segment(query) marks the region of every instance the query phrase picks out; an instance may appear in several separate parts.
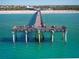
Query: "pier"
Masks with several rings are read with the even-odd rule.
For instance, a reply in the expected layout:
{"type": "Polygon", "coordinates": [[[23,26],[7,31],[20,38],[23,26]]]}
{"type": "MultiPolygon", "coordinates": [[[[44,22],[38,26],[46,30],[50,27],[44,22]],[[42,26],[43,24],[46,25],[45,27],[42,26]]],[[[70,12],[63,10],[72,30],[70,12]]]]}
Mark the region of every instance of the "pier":
{"type": "Polygon", "coordinates": [[[39,44],[40,42],[41,44],[41,39],[42,41],[41,36],[41,32],[50,32],[51,34],[51,41],[53,44],[54,40],[54,33],[57,32],[62,32],[62,36],[64,40],[64,42],[67,42],[67,28],[64,26],[57,26],[53,25],[49,27],[47,25],[46,27],[42,20],[41,11],[39,10],[38,9],[36,13],[36,17],[35,21],[36,19],[35,24],[31,25],[32,26],[27,25],[19,26],[13,26],[12,30],[13,42],[15,45],[16,37],[17,37],[16,34],[18,32],[25,32],[25,41],[27,44],[28,40],[28,32],[32,32],[33,31],[38,33],[38,40],[37,38],[39,44]]]}

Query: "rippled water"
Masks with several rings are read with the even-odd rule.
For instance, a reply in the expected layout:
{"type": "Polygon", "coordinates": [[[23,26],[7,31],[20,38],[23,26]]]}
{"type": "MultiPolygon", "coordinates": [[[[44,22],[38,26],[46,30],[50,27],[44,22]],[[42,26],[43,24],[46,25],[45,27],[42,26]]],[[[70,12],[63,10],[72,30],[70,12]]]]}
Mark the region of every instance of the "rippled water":
{"type": "MultiPolygon", "coordinates": [[[[62,57],[60,58],[67,57],[65,58],[70,57],[79,57],[79,14],[77,13],[72,14],[73,13],[69,14],[43,14],[42,17],[43,22],[48,26],[55,25],[59,26],[63,25],[67,27],[68,31],[68,42],[65,44],[62,38],[62,33],[55,33],[54,36],[54,42],[52,43],[50,42],[51,38],[50,40],[50,34],[49,32],[45,33],[44,34],[45,39],[43,39],[48,41],[45,41],[40,44],[39,44],[36,42],[28,42],[28,44],[25,44],[25,40],[23,34],[24,33],[17,33],[17,40],[15,46],[12,42],[12,35],[11,30],[14,25],[26,25],[24,24],[29,25],[27,24],[31,25],[34,24],[35,20],[35,15],[33,14],[0,14],[0,59],[24,59],[29,58],[33,59],[38,58],[55,58],[62,57]]],[[[34,32],[30,37],[29,35],[30,40],[34,40],[35,34],[34,36],[34,32]]]]}

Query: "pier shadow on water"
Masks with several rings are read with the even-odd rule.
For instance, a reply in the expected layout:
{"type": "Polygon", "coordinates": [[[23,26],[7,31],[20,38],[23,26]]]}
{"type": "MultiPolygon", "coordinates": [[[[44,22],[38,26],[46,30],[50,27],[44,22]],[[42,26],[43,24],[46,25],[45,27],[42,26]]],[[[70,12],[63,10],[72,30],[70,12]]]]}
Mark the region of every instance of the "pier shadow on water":
{"type": "Polygon", "coordinates": [[[36,20],[37,12],[34,14],[33,14],[32,18],[31,18],[29,23],[27,24],[30,26],[34,25],[34,24],[36,20]]]}
{"type": "MultiPolygon", "coordinates": [[[[28,41],[33,42],[35,41],[35,32],[28,32],[28,41]]],[[[37,12],[34,14],[33,15],[29,23],[28,24],[29,26],[33,26],[34,25],[36,20],[37,12]]]]}
{"type": "Polygon", "coordinates": [[[12,38],[10,37],[2,37],[1,39],[0,37],[0,42],[12,42],[12,38]]]}
{"type": "MultiPolygon", "coordinates": [[[[25,33],[23,32],[17,32],[16,35],[16,42],[25,42],[25,33]]],[[[32,18],[31,18],[29,23],[26,25],[30,26],[34,25],[34,24],[36,20],[37,12],[34,14],[33,14],[32,18]]],[[[28,32],[28,41],[33,42],[35,38],[35,32],[28,32]]],[[[12,42],[13,38],[12,40],[12,35],[10,31],[11,36],[9,37],[4,37],[0,38],[0,41],[3,42],[12,42]]],[[[27,20],[26,19],[26,21],[27,21],[27,20]]]]}
{"type": "MultiPolygon", "coordinates": [[[[15,40],[17,42],[25,42],[25,33],[23,32],[19,32],[14,35],[16,35],[15,40]]],[[[8,37],[2,37],[0,38],[0,42],[6,42],[4,43],[10,42],[8,43],[13,43],[13,40],[12,35],[8,37]]]]}
{"type": "MultiPolygon", "coordinates": [[[[16,35],[16,42],[25,42],[25,32],[17,32],[16,35]]],[[[31,42],[35,42],[35,40],[36,36],[35,38],[36,32],[28,32],[28,41],[31,42]]],[[[32,18],[31,18],[29,23],[27,25],[31,26],[35,24],[37,13],[37,12],[34,14],[33,14],[32,18]]],[[[2,42],[12,42],[13,38],[12,39],[12,35],[11,33],[11,37],[5,37],[1,38],[0,42],[1,41],[2,42]]],[[[44,41],[48,42],[50,39],[51,38],[46,38],[45,34],[44,37],[44,41]]],[[[44,33],[43,32],[43,34],[44,34],[44,33]]]]}
{"type": "MultiPolygon", "coordinates": [[[[25,33],[23,32],[19,32],[15,35],[18,36],[16,38],[16,42],[25,42],[25,33]]],[[[35,40],[35,32],[28,32],[28,42],[34,42],[35,40]]],[[[36,20],[37,12],[34,14],[33,15],[28,24],[26,25],[30,26],[34,25],[36,20]]]]}

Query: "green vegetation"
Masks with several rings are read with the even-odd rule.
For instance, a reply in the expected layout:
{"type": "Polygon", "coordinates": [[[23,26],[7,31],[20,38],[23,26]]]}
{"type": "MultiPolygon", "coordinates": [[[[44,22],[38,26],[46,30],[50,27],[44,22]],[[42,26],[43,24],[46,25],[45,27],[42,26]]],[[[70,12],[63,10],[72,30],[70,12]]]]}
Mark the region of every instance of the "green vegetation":
{"type": "Polygon", "coordinates": [[[23,6],[17,5],[0,5],[0,10],[33,10],[33,8],[27,8],[27,6],[23,6]]]}
{"type": "Polygon", "coordinates": [[[47,5],[43,6],[45,5],[37,6],[29,6],[29,7],[22,5],[24,6],[20,5],[0,5],[0,10],[33,10],[37,8],[40,8],[42,10],[79,10],[79,5],[47,5]]]}
{"type": "Polygon", "coordinates": [[[35,8],[40,8],[42,10],[79,10],[79,5],[48,5],[46,6],[35,6],[35,8]]]}

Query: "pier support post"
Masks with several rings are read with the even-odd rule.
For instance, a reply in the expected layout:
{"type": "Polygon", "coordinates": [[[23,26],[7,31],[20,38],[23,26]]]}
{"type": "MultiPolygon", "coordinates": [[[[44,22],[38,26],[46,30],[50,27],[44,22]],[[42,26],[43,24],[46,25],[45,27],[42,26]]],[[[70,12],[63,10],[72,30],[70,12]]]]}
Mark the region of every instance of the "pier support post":
{"type": "Polygon", "coordinates": [[[65,32],[65,42],[67,42],[67,29],[65,32]]]}
{"type": "Polygon", "coordinates": [[[63,38],[66,43],[67,41],[67,29],[64,33],[63,31],[63,38]]]}
{"type": "Polygon", "coordinates": [[[38,30],[38,34],[39,44],[41,41],[40,30],[38,30]]]}
{"type": "Polygon", "coordinates": [[[51,30],[52,34],[51,33],[52,37],[52,44],[54,40],[54,30],[51,30]]]}
{"type": "Polygon", "coordinates": [[[15,45],[15,32],[13,30],[12,34],[13,38],[13,42],[15,45]]]}
{"type": "Polygon", "coordinates": [[[29,32],[25,31],[25,40],[27,44],[27,38],[28,40],[27,36],[27,33],[29,32]]]}

